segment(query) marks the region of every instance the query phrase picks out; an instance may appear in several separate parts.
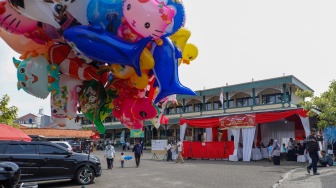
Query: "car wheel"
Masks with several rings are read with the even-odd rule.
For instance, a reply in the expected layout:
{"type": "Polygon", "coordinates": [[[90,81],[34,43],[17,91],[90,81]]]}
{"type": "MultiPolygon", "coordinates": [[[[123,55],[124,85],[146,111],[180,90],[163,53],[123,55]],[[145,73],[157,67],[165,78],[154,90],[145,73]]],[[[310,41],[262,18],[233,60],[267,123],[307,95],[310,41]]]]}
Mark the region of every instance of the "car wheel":
{"type": "Polygon", "coordinates": [[[76,176],[76,182],[81,185],[90,184],[93,182],[95,175],[95,174],[94,170],[90,167],[88,168],[84,166],[85,167],[82,167],[77,171],[76,176]]]}

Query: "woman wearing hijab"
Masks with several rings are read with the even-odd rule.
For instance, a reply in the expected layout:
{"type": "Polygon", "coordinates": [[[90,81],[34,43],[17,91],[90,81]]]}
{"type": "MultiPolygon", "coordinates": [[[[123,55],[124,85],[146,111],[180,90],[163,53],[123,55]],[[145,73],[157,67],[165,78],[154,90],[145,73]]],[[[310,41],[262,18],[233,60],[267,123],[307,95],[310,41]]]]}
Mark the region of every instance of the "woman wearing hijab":
{"type": "Polygon", "coordinates": [[[280,165],[280,156],[281,150],[280,146],[277,141],[278,140],[274,140],[272,149],[273,161],[274,165],[280,165]]]}

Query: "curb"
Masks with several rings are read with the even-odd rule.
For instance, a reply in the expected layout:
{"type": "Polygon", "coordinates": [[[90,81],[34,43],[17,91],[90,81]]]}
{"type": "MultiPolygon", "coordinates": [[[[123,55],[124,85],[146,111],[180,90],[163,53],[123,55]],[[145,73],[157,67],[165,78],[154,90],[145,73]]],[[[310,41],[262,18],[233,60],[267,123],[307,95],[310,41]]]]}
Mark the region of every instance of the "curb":
{"type": "Polygon", "coordinates": [[[272,188],[278,188],[281,184],[282,182],[288,179],[299,169],[301,168],[297,168],[292,170],[291,170],[283,174],[282,177],[278,182],[279,183],[277,183],[272,186],[272,188]]]}

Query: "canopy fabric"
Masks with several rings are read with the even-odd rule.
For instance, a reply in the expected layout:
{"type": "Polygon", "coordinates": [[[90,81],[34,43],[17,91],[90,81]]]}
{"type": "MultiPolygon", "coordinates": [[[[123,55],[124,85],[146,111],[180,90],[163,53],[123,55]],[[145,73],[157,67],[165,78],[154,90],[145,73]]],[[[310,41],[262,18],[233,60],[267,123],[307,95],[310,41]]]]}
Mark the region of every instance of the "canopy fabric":
{"type": "Polygon", "coordinates": [[[26,134],[20,130],[8,125],[4,124],[0,124],[0,140],[4,140],[19,141],[25,141],[29,142],[33,139],[30,137],[26,134]]]}
{"type": "MultiPolygon", "coordinates": [[[[278,111],[268,112],[264,112],[256,113],[256,124],[259,124],[272,122],[280,120],[296,114],[297,115],[301,117],[307,117],[307,111],[306,111],[302,109],[297,109],[293,110],[278,111]]],[[[219,127],[220,126],[219,122],[220,123],[219,119],[224,116],[220,116],[222,117],[210,117],[206,118],[188,119],[181,118],[180,121],[180,125],[182,125],[185,123],[189,126],[203,128],[219,127]]]]}

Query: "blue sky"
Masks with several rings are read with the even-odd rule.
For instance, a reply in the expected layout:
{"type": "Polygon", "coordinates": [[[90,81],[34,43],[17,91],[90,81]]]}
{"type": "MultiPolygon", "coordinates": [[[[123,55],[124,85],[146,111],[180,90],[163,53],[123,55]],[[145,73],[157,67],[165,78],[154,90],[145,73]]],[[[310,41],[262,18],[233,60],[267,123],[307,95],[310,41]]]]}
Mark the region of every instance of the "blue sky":
{"type": "MultiPolygon", "coordinates": [[[[292,1],[286,0],[280,1],[258,0],[250,1],[246,0],[234,1],[225,0],[221,1],[213,0],[206,1],[192,0],[183,0],[187,17],[185,27],[192,31],[192,35],[188,42],[195,44],[199,50],[199,57],[189,65],[182,65],[179,69],[180,82],[194,90],[223,86],[225,83],[234,84],[256,80],[265,79],[285,75],[293,75],[315,90],[315,96],[326,90],[331,80],[335,79],[336,75],[336,1],[327,0],[323,1],[301,0],[292,1]]],[[[16,70],[11,60],[13,56],[19,57],[0,39],[0,95],[9,94],[11,98],[11,104],[19,107],[19,117],[28,113],[38,113],[39,108],[44,108],[45,114],[50,114],[49,97],[44,100],[33,97],[21,90],[17,92],[16,85],[16,70]]]]}

